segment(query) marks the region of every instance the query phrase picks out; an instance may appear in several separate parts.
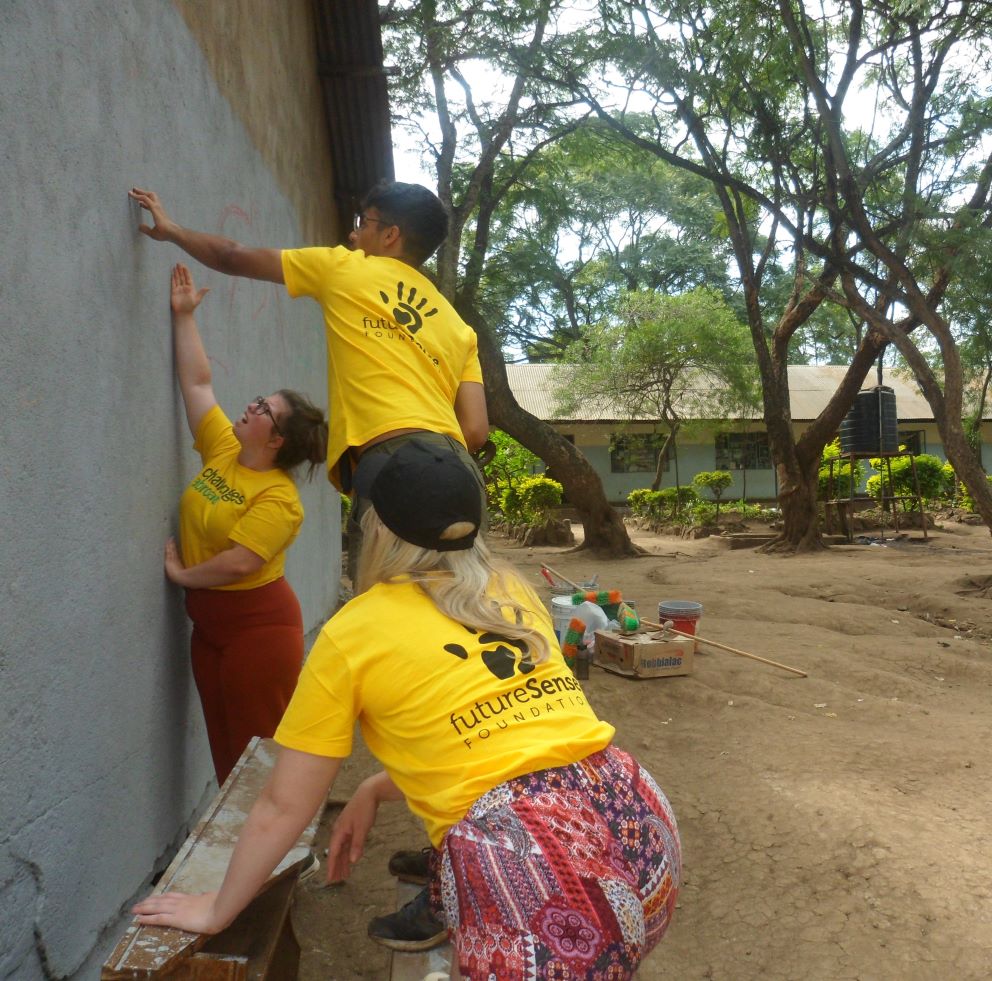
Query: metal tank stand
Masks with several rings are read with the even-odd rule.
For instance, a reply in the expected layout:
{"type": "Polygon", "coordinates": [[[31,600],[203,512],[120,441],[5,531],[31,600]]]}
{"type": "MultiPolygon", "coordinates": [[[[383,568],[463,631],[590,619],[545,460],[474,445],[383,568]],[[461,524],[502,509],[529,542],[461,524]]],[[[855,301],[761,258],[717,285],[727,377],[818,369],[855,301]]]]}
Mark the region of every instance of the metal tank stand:
{"type": "MultiPolygon", "coordinates": [[[[854,462],[859,459],[881,459],[885,465],[886,479],[882,481],[882,495],[879,502],[883,511],[890,502],[895,532],[899,533],[899,502],[903,505],[904,513],[908,513],[909,507],[906,502],[914,502],[921,516],[921,525],[924,541],[928,536],[914,454],[906,450],[885,452],[877,451],[860,451],[842,452],[839,456],[828,461],[827,498],[824,502],[825,524],[827,531],[831,531],[831,507],[835,507],[841,530],[846,534],[849,544],[854,541],[852,517],[855,503],[855,483],[853,477],[854,462]],[[892,494],[891,459],[909,456],[915,494],[905,495],[892,494]],[[845,498],[835,496],[839,474],[835,475],[835,466],[845,462],[849,464],[851,476],[849,483],[849,496],[845,498]]],[[[884,541],[884,524],[880,529],[880,539],[884,541]]]]}

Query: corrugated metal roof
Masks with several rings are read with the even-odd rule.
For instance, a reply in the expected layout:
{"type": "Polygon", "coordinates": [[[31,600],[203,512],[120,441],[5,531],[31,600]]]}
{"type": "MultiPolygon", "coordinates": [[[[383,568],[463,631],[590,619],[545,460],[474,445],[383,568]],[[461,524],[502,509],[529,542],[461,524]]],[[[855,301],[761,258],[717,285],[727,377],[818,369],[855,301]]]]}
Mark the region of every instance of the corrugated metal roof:
{"type": "Polygon", "coordinates": [[[324,99],[325,115],[330,137],[335,197],[341,222],[340,234],[343,241],[351,229],[351,221],[362,197],[378,180],[394,180],[394,169],[387,82],[384,68],[378,2],[374,0],[314,0],[318,67],[324,99]]]}
{"type": "MultiPolygon", "coordinates": [[[[602,399],[587,401],[581,410],[568,415],[559,414],[555,409],[557,383],[555,373],[559,366],[544,364],[506,365],[509,384],[519,404],[530,413],[546,421],[604,422],[613,421],[629,421],[605,392],[602,399]]],[[[812,421],[817,417],[839,385],[847,369],[843,366],[791,366],[788,370],[793,421],[812,421]]],[[[897,414],[900,421],[932,421],[933,413],[914,380],[887,370],[883,375],[883,384],[892,388],[895,394],[897,414]]],[[[873,369],[863,385],[865,389],[873,388],[878,380],[873,369]]],[[[992,419],[992,407],[985,416],[992,419]]],[[[752,417],[761,418],[760,411],[752,417]]],[[[640,416],[647,421],[650,417],[640,416]]]]}

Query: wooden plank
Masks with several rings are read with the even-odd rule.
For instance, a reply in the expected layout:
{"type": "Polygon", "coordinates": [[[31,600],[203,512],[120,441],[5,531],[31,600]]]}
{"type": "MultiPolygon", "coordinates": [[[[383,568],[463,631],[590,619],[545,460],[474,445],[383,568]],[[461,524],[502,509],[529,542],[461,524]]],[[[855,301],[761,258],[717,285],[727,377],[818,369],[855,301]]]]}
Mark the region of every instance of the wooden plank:
{"type": "Polygon", "coordinates": [[[247,963],[244,957],[224,956],[207,956],[199,953],[183,962],[181,973],[183,981],[247,981],[248,977],[246,970],[247,963]]]}
{"type": "MultiPolygon", "coordinates": [[[[275,761],[277,747],[273,740],[255,737],[248,746],[203,817],[179,850],[154,890],[155,894],[170,891],[197,893],[215,890],[220,887],[236,841],[249,811],[268,778],[275,761]]],[[[132,923],[104,965],[100,981],[117,981],[181,976],[172,973],[180,962],[187,960],[209,941],[209,937],[165,927],[143,926],[132,923]]],[[[319,820],[318,813],[297,843],[274,871],[263,889],[267,889],[288,878],[290,893],[300,867],[308,858],[319,820]]]]}
{"type": "MultiPolygon", "coordinates": [[[[436,972],[446,976],[450,974],[453,952],[450,943],[446,943],[429,951],[415,952],[391,952],[390,981],[419,981],[436,972]]],[[[423,886],[397,881],[397,910],[416,896],[423,886]]]]}
{"type": "Polygon", "coordinates": [[[208,939],[200,952],[193,956],[194,961],[209,957],[226,959],[235,956],[244,962],[244,976],[231,975],[233,981],[282,981],[297,977],[300,955],[300,948],[293,930],[290,912],[296,881],[295,876],[289,876],[259,895],[224,932],[208,939]]]}

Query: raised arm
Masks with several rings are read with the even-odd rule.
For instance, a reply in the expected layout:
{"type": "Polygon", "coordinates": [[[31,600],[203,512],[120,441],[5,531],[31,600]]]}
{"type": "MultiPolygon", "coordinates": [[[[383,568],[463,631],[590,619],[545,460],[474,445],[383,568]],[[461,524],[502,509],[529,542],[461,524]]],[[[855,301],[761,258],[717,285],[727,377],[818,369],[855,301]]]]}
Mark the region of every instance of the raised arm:
{"type": "Polygon", "coordinates": [[[295,843],[323,802],[340,768],[341,758],[325,757],[282,748],[271,776],[249,814],[219,892],[194,895],[171,893],[152,895],[132,908],[138,923],[169,926],[210,935],[225,929],[254,897],[276,866],[295,843]]]}
{"type": "Polygon", "coordinates": [[[173,242],[198,261],[212,269],[226,274],[279,283],[284,283],[280,249],[246,247],[235,241],[221,236],[185,228],[170,219],[155,192],[132,188],[128,195],[151,214],[152,226],[141,224],[138,231],[155,240],[173,242]]]}
{"type": "Polygon", "coordinates": [[[194,315],[195,310],[210,289],[204,288],[197,290],[187,267],[178,262],[172,271],[170,304],[172,313],[174,349],[177,375],[190,430],[195,439],[200,422],[204,416],[217,402],[212,385],[212,373],[194,315]]]}

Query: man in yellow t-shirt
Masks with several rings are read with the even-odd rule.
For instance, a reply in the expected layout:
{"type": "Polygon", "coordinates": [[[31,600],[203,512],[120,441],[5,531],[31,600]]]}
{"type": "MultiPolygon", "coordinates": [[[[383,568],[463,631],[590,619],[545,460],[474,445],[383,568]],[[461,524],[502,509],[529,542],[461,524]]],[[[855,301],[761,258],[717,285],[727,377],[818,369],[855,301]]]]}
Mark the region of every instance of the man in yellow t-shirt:
{"type": "MultiPolygon", "coordinates": [[[[365,198],[349,238],[350,249],[342,246],[284,250],[247,247],[218,235],[189,230],[170,219],[155,193],[134,188],[129,195],[151,214],[153,226],[141,225],[139,230],[155,240],[172,242],[209,267],[224,273],[285,284],[291,297],[310,296],[322,306],[327,341],[329,425],[328,474],[334,486],[350,492],[352,471],[366,451],[391,452],[413,435],[452,449],[475,474],[483,496],[483,481],[469,455],[481,447],[488,436],[488,418],[475,334],[420,268],[447,236],[448,215],[436,195],[419,185],[394,182],[377,185],[365,198]]],[[[368,503],[357,499],[349,526],[349,555],[353,580],[359,533],[357,524],[368,503]]]]}

